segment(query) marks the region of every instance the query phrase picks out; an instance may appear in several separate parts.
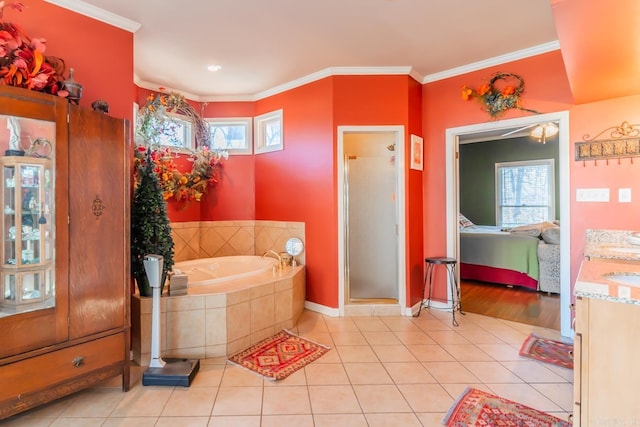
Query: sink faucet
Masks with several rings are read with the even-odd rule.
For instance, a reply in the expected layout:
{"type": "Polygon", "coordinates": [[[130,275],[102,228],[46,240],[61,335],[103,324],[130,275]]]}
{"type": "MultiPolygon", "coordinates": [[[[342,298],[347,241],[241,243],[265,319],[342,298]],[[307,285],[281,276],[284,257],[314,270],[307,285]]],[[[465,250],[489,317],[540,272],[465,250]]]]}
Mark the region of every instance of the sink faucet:
{"type": "Polygon", "coordinates": [[[269,251],[264,252],[262,256],[262,258],[263,258],[270,254],[275,255],[278,261],[277,267],[278,269],[282,269],[282,258],[276,251],[272,250],[267,250],[269,251]]]}

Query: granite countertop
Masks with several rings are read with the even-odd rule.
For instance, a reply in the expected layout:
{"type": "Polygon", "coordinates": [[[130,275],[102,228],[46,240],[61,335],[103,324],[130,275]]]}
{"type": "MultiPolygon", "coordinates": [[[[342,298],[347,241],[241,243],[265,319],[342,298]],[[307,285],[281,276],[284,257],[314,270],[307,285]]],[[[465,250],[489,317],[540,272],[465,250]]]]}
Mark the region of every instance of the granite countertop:
{"type": "Polygon", "coordinates": [[[595,260],[586,260],[582,262],[576,283],[574,287],[574,295],[578,297],[584,297],[600,299],[616,302],[635,304],[640,305],[640,286],[626,285],[607,279],[608,275],[619,273],[635,273],[640,275],[640,263],[618,262],[607,260],[595,260]]]}
{"type": "Polygon", "coordinates": [[[599,258],[624,261],[640,261],[640,238],[637,233],[633,231],[613,230],[587,230],[586,237],[586,245],[584,255],[587,259],[594,258],[599,258]]]}

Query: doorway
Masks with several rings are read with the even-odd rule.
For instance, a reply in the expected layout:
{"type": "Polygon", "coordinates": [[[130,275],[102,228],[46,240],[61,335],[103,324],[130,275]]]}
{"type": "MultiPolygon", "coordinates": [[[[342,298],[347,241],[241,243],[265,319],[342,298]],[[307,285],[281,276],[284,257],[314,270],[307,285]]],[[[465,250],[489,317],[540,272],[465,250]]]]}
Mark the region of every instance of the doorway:
{"type": "Polygon", "coordinates": [[[404,166],[403,126],[338,127],[338,202],[340,315],[400,315],[405,292],[404,266],[404,166]]]}
{"type": "Polygon", "coordinates": [[[559,148],[559,181],[560,223],[565,225],[560,227],[560,275],[561,279],[560,292],[560,331],[562,336],[572,337],[570,309],[570,293],[569,248],[570,240],[569,235],[570,201],[569,178],[569,112],[559,112],[479,124],[447,129],[446,134],[446,207],[447,229],[447,255],[459,259],[459,229],[458,224],[459,202],[459,166],[458,153],[461,140],[479,140],[499,139],[501,135],[509,134],[514,131],[541,123],[556,122],[559,128],[558,144],[559,148]]]}

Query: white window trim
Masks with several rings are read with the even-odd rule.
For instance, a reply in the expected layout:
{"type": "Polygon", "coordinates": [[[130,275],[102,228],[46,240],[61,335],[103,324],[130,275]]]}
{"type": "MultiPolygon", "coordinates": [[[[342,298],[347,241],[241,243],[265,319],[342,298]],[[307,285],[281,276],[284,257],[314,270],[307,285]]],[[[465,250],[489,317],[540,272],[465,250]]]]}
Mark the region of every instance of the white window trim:
{"type": "Polygon", "coordinates": [[[254,117],[254,130],[255,134],[254,143],[254,153],[259,154],[283,150],[284,146],[283,119],[283,109],[274,111],[254,117]],[[274,121],[279,121],[281,139],[280,144],[268,146],[266,146],[265,139],[264,128],[267,123],[274,121]]]}
{"type": "Polygon", "coordinates": [[[501,225],[501,219],[500,192],[501,189],[498,175],[500,167],[513,167],[539,165],[547,165],[550,170],[549,179],[549,198],[548,215],[549,221],[555,220],[555,161],[552,159],[540,159],[525,161],[503,162],[495,164],[495,202],[496,224],[501,225]]]}
{"type": "MultiPolygon", "coordinates": [[[[253,148],[253,140],[252,117],[233,117],[231,118],[207,118],[206,120],[209,124],[228,125],[241,125],[245,127],[245,136],[246,134],[245,148],[239,149],[225,148],[229,155],[251,155],[253,148]]],[[[210,145],[209,143],[210,149],[215,149],[210,145]]]]}
{"type": "Polygon", "coordinates": [[[169,121],[180,122],[185,124],[185,144],[182,146],[178,146],[166,144],[159,144],[164,147],[169,147],[172,151],[177,152],[192,152],[195,148],[195,136],[193,130],[193,122],[187,118],[183,115],[174,113],[166,113],[169,118],[168,122],[169,121]]]}

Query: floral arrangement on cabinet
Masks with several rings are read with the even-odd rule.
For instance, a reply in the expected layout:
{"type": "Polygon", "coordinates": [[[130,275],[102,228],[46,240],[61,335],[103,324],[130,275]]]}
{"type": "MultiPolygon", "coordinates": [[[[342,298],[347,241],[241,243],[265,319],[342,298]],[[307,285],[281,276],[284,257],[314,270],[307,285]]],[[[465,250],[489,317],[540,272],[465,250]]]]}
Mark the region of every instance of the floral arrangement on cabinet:
{"type": "Polygon", "coordinates": [[[154,171],[157,175],[164,199],[185,202],[200,201],[209,186],[215,186],[218,182],[222,161],[229,156],[226,151],[208,149],[209,129],[207,124],[183,96],[175,92],[163,93],[148,96],[146,103],[138,111],[136,123],[136,137],[134,186],[139,183],[139,170],[147,161],[154,164],[154,171]],[[161,138],[176,140],[176,127],[172,125],[174,119],[171,113],[182,116],[193,124],[197,149],[193,150],[184,148],[174,151],[169,147],[160,145],[161,138]],[[182,172],[176,159],[182,153],[192,165],[191,170],[187,172],[182,172]]]}
{"type": "Polygon", "coordinates": [[[60,58],[45,55],[46,40],[42,38],[32,38],[26,35],[18,25],[8,22],[2,22],[5,9],[21,12],[25,7],[21,2],[12,2],[0,1],[0,84],[28,89],[65,97],[69,95],[68,91],[64,89],[64,82],[65,62],[60,58]]]}

